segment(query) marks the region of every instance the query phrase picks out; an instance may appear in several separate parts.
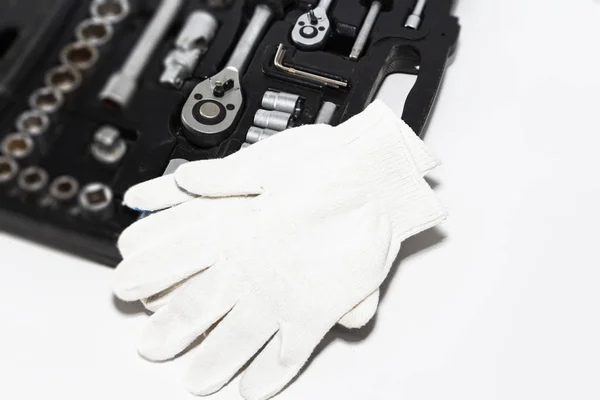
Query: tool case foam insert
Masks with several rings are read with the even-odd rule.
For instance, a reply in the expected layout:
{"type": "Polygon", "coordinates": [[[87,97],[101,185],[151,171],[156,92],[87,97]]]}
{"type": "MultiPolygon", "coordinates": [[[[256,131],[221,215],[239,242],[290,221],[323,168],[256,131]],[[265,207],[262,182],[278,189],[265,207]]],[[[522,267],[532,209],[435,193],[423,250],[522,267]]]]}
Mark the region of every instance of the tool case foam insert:
{"type": "MultiPolygon", "coordinates": [[[[285,92],[299,95],[302,102],[290,125],[313,124],[324,102],[334,103],[338,107],[330,122],[333,126],[360,112],[374,97],[386,77],[395,73],[418,75],[417,80],[405,103],[403,118],[420,135],[434,104],[449,57],[453,53],[459,32],[458,20],[451,15],[453,0],[427,0],[418,30],[403,26],[415,8],[416,0],[385,0],[361,55],[356,61],[349,56],[372,2],[355,0],[334,0],[328,10],[331,29],[328,38],[319,50],[302,49],[292,41],[291,32],[300,16],[317,6],[318,1],[263,1],[281,6],[275,13],[250,56],[248,65],[240,80],[244,102],[232,127],[218,141],[193,142],[182,123],[182,109],[195,85],[223,69],[260,1],[190,0],[184,2],[143,68],[133,96],[125,108],[108,107],[98,96],[113,73],[121,68],[160,5],[161,1],[130,0],[126,18],[112,25],[112,39],[98,48],[98,57],[91,67],[81,72],[81,82],[74,92],[64,94],[64,100],[55,112],[47,113],[49,125],[44,134],[11,142],[17,153],[32,139],[34,150],[19,159],[4,157],[0,169],[0,210],[0,229],[112,266],[120,260],[115,241],[122,230],[139,218],[139,214],[121,205],[123,194],[131,185],[160,176],[172,159],[199,160],[226,156],[241,149],[266,91],[285,92]],[[203,9],[218,21],[218,30],[191,75],[178,90],[164,85],[158,80],[164,69],[164,63],[189,15],[203,9]],[[78,189],[52,181],[64,175],[74,178],[79,190],[94,181],[110,188],[110,205],[101,211],[88,207],[83,210],[79,194],[63,199],[56,196],[56,188],[78,189]],[[116,162],[99,162],[90,149],[101,127],[113,127],[126,147],[126,153],[116,162]],[[286,72],[275,65],[277,51],[284,49],[283,65],[347,83],[346,87],[333,87],[286,72]],[[47,174],[47,180],[22,174],[33,165],[47,174]],[[8,168],[16,168],[15,175],[8,174],[8,168]]],[[[74,33],[80,23],[90,17],[90,1],[68,0],[30,0],[0,4],[0,140],[4,142],[9,135],[18,133],[16,121],[32,107],[30,95],[47,84],[47,72],[60,64],[65,46],[77,40],[74,33]]]]}

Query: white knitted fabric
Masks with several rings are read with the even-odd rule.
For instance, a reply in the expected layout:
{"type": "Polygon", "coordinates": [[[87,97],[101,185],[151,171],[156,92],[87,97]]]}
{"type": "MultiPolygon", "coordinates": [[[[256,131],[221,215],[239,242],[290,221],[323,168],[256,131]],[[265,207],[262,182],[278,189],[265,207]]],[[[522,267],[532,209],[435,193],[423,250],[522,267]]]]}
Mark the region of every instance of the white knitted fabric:
{"type": "MultiPolygon", "coordinates": [[[[183,198],[170,204],[181,204],[137,222],[122,235],[119,243],[125,259],[116,270],[115,291],[120,298],[131,301],[147,298],[191,277],[196,277],[176,290],[169,302],[150,318],[139,345],[140,354],[152,360],[162,360],[174,357],[217,322],[222,320],[198,348],[186,381],[187,388],[194,394],[207,395],[220,389],[266,344],[244,373],[239,392],[248,400],[269,398],[279,392],[298,372],[327,331],[362,301],[375,292],[387,275],[403,240],[442,221],[446,215],[436,196],[422,177],[396,119],[381,118],[354,132],[334,128],[326,135],[314,137],[315,130],[289,130],[225,159],[191,163],[183,166],[174,174],[178,187],[199,198],[183,198]],[[297,168],[279,168],[269,162],[269,155],[294,144],[304,156],[291,161],[297,168]],[[308,145],[296,145],[306,140],[313,141],[313,149],[319,148],[321,139],[332,145],[329,151],[311,151],[308,145]]],[[[126,197],[126,204],[144,210],[159,209],[149,198],[131,192],[126,197]]]]}
{"type": "MultiPolygon", "coordinates": [[[[329,125],[307,126],[293,129],[286,135],[286,139],[277,144],[277,149],[273,151],[262,151],[261,160],[265,168],[276,168],[281,171],[302,168],[302,163],[307,157],[317,152],[328,154],[339,146],[340,136],[330,137],[332,130],[343,131],[343,135],[350,135],[363,132],[368,132],[384,120],[395,121],[419,170],[424,175],[438,165],[436,158],[429,153],[424,144],[409,127],[386,106],[379,101],[374,103],[362,113],[333,129],[329,125]],[[316,142],[310,138],[318,138],[316,142]],[[295,140],[300,137],[304,139],[295,140]]],[[[177,186],[174,176],[170,175],[140,184],[128,191],[125,198],[125,204],[133,208],[153,212],[174,206],[198,197],[184,192],[177,186]]],[[[379,294],[377,290],[338,322],[348,328],[358,328],[364,326],[374,315],[377,309],[379,294]]],[[[177,290],[189,282],[185,280],[164,291],[142,300],[145,307],[154,312],[167,303],[177,290]]],[[[156,240],[160,241],[160,235],[141,238],[136,235],[132,240],[126,240],[126,235],[120,240],[120,248],[124,258],[140,247],[153,247],[156,240]]],[[[268,140],[254,147],[262,146],[266,143],[273,143],[268,140]]]]}

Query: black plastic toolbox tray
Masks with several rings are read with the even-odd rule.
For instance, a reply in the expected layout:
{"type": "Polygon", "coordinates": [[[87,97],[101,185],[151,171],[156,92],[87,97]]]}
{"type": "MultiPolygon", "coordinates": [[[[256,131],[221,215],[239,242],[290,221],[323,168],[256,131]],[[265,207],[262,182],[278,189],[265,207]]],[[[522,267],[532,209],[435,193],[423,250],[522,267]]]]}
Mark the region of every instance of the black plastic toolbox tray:
{"type": "MultiPolygon", "coordinates": [[[[110,265],[115,265],[120,259],[115,243],[120,232],[138,218],[138,214],[121,206],[122,195],[132,185],[161,175],[171,159],[199,160],[226,156],[238,150],[244,141],[265,91],[272,90],[296,93],[305,100],[295,124],[312,124],[324,100],[340,106],[331,124],[335,125],[361,111],[374,97],[386,77],[394,73],[419,75],[406,103],[403,118],[418,134],[422,132],[433,106],[450,54],[454,51],[459,31],[458,20],[451,15],[453,0],[428,0],[420,29],[414,31],[403,26],[415,4],[415,0],[394,0],[389,8],[381,12],[361,58],[357,61],[348,60],[348,55],[368,9],[365,4],[357,0],[335,0],[329,13],[333,25],[332,36],[321,51],[305,51],[297,49],[290,40],[290,32],[299,16],[316,5],[317,1],[293,1],[282,18],[273,21],[255,51],[242,82],[245,104],[237,125],[226,140],[217,146],[204,148],[193,145],[183,134],[180,116],[183,104],[196,84],[222,69],[249,19],[255,2],[236,1],[227,9],[211,9],[204,0],[187,1],[145,68],[134,97],[127,108],[119,110],[106,107],[98,98],[98,94],[112,73],[120,68],[151,18],[159,1],[131,1],[131,14],[115,27],[114,38],[100,50],[100,59],[93,69],[85,73],[83,83],[76,92],[68,94],[61,110],[51,117],[51,141],[39,157],[22,161],[20,168],[36,164],[48,172],[50,179],[65,174],[75,177],[82,186],[90,182],[103,182],[114,192],[113,216],[105,219],[89,218],[75,205],[63,206],[49,198],[47,193],[35,196],[27,195],[16,186],[0,186],[0,228],[51,246],[110,265]],[[163,68],[163,62],[189,13],[201,9],[207,10],[219,20],[219,31],[189,80],[180,91],[163,86],[158,80],[163,68]],[[89,148],[94,132],[103,124],[117,127],[127,144],[127,155],[116,165],[102,165],[91,156],[89,148]],[[309,82],[283,73],[274,66],[274,58],[279,44],[287,48],[284,63],[329,76],[344,78],[350,87],[337,89],[309,82]]],[[[74,40],[74,30],[78,23],[89,16],[89,1],[66,0],[54,2],[28,0],[19,2],[20,8],[6,8],[6,3],[0,4],[0,36],[9,29],[16,29],[18,34],[0,58],[0,72],[11,70],[10,79],[0,79],[0,140],[15,130],[15,118],[28,108],[28,98],[32,91],[44,85],[44,75],[48,69],[58,64],[61,48],[74,40]],[[37,7],[46,8],[61,3],[46,14],[26,12],[37,7]],[[43,37],[32,35],[33,26],[45,29],[43,37]],[[20,68],[14,69],[14,60],[19,60],[20,68]]]]}

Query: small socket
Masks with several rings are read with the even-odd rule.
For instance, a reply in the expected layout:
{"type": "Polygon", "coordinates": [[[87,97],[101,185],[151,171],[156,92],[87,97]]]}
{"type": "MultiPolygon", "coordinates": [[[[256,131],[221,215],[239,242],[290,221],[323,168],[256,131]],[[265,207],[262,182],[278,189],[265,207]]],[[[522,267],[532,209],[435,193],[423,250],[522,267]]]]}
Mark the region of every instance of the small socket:
{"type": "Polygon", "coordinates": [[[41,168],[36,166],[32,166],[25,169],[19,174],[17,183],[19,188],[28,193],[32,194],[41,192],[46,186],[48,182],[48,175],[46,171],[41,168]]]}
{"type": "Polygon", "coordinates": [[[68,93],[72,92],[78,88],[82,81],[81,75],[77,69],[69,65],[59,65],[48,71],[45,77],[45,82],[46,86],[56,89],[64,93],[68,93]]]}
{"type": "Polygon", "coordinates": [[[6,184],[10,182],[15,178],[18,173],[19,169],[18,164],[12,159],[6,156],[0,156],[0,185],[6,184]]]}
{"type": "Polygon", "coordinates": [[[91,68],[98,60],[98,52],[95,46],[89,43],[79,41],[77,42],[69,43],[62,50],[60,58],[62,63],[69,65],[81,71],[85,71],[91,68]]]}
{"type": "Polygon", "coordinates": [[[79,185],[78,181],[74,178],[68,175],[64,175],[58,177],[54,179],[50,185],[49,190],[50,195],[54,198],[62,202],[67,202],[74,199],[79,191],[79,185]]]}
{"type": "Polygon", "coordinates": [[[78,201],[82,209],[86,213],[106,217],[110,215],[112,210],[113,194],[111,189],[103,183],[92,183],[83,187],[83,188],[79,194],[78,201]]]}
{"type": "Polygon", "coordinates": [[[64,98],[61,92],[55,88],[49,87],[43,87],[36,90],[30,95],[29,99],[29,103],[30,107],[39,111],[49,114],[55,113],[60,109],[64,102],[64,98]]]}
{"type": "Polygon", "coordinates": [[[90,11],[91,15],[110,24],[114,24],[121,21],[129,14],[130,8],[127,0],[94,0],[90,6],[90,11]]]}
{"type": "Polygon", "coordinates": [[[265,128],[277,131],[284,131],[290,126],[293,115],[291,114],[278,111],[272,111],[260,109],[255,113],[254,120],[254,126],[261,128],[265,128]]]}
{"type": "Polygon", "coordinates": [[[105,164],[114,164],[119,162],[125,155],[127,151],[127,145],[125,141],[121,136],[119,130],[111,126],[102,126],[95,132],[92,143],[90,148],[92,156],[98,161],[105,164]]]}
{"type": "Polygon", "coordinates": [[[20,132],[26,133],[34,137],[41,136],[48,130],[50,123],[48,116],[44,112],[37,110],[30,110],[24,112],[17,118],[16,125],[17,130],[20,132]]]}
{"type": "Polygon", "coordinates": [[[75,33],[78,40],[85,43],[88,43],[94,46],[101,46],[110,41],[113,35],[113,30],[112,25],[100,18],[91,18],[85,20],[78,24],[75,33]]]}
{"type": "Polygon", "coordinates": [[[4,154],[9,156],[16,160],[21,160],[26,158],[32,154],[35,148],[35,144],[31,137],[27,134],[19,132],[7,135],[2,141],[0,145],[1,150],[4,154]]]}

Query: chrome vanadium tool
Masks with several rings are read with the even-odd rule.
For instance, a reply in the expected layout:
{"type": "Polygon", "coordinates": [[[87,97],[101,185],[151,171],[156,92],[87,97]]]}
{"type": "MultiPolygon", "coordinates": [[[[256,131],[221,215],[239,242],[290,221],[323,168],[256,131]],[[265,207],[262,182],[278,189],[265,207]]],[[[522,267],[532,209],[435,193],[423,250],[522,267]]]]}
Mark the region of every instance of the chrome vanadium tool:
{"type": "Polygon", "coordinates": [[[351,60],[358,60],[362,53],[364,49],[371,32],[373,29],[378,16],[383,6],[381,2],[376,0],[372,2],[370,8],[361,28],[358,35],[351,52],[350,57],[351,60]]]}
{"type": "Polygon", "coordinates": [[[100,94],[100,99],[121,107],[127,106],[137,87],[138,80],[154,51],[166,33],[169,27],[175,18],[183,2],[182,0],[163,0],[129,56],[120,70],[111,76],[100,94]]]}
{"type": "Polygon", "coordinates": [[[292,40],[297,47],[306,50],[314,50],[322,48],[330,32],[331,28],[330,20],[327,15],[328,9],[334,0],[321,0],[316,8],[300,16],[297,21],[292,31],[291,36],[292,40]]]}
{"type": "Polygon", "coordinates": [[[412,29],[419,29],[423,13],[427,0],[418,0],[413,11],[406,21],[405,27],[412,29]]]}
{"type": "Polygon", "coordinates": [[[196,85],[183,107],[181,118],[182,123],[185,129],[185,136],[193,143],[199,146],[214,146],[226,139],[242,110],[244,105],[244,101],[240,79],[246,69],[256,46],[262,37],[274,15],[274,10],[264,4],[258,4],[255,9],[252,17],[224,69],[220,72],[196,85]]]}

